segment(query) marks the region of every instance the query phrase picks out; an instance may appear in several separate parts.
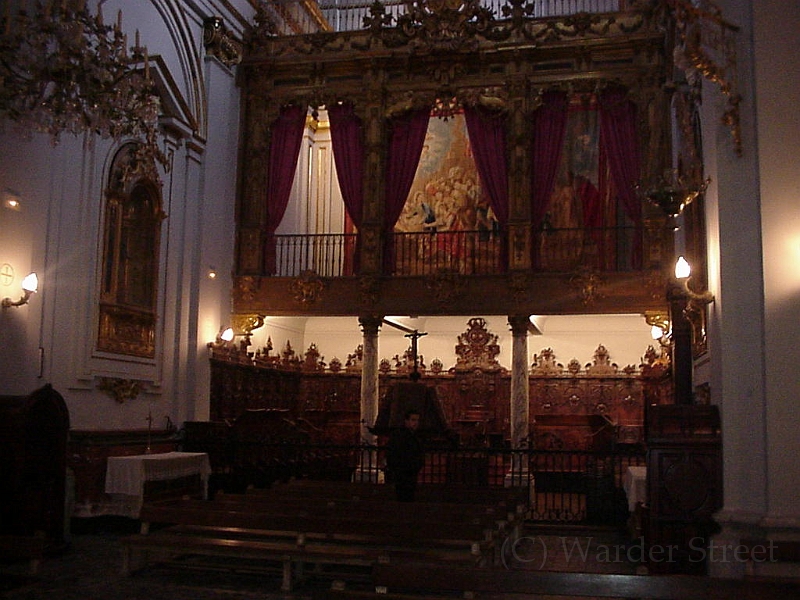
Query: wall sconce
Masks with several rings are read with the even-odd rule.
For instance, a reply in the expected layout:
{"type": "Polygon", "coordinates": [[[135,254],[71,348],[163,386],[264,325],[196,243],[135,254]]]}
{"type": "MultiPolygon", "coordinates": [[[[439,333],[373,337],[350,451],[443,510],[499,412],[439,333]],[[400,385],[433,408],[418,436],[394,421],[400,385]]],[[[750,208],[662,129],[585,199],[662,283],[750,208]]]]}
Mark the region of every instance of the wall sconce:
{"type": "Polygon", "coordinates": [[[6,187],[2,192],[2,206],[7,209],[15,211],[21,211],[21,195],[17,192],[6,187]]]}
{"type": "Polygon", "coordinates": [[[706,290],[702,292],[696,292],[689,287],[689,282],[691,278],[691,267],[684,257],[680,256],[677,260],[675,266],[675,278],[683,283],[683,290],[691,301],[699,302],[705,304],[709,304],[715,300],[714,296],[710,291],[706,290]]]}
{"type": "Polygon", "coordinates": [[[221,348],[230,346],[235,337],[235,333],[232,327],[221,327],[214,341],[207,344],[208,348],[221,348]]]}
{"type": "Polygon", "coordinates": [[[661,311],[647,311],[645,314],[645,320],[648,325],[651,325],[651,336],[653,340],[658,342],[662,351],[662,355],[670,350],[672,342],[672,329],[669,315],[661,311]]]}
{"type": "Polygon", "coordinates": [[[238,317],[239,324],[235,323],[236,327],[240,329],[242,333],[236,333],[234,327],[221,327],[219,332],[216,337],[214,342],[210,342],[206,345],[214,351],[221,351],[224,353],[237,353],[236,347],[233,343],[236,337],[241,337],[238,352],[247,353],[247,347],[251,345],[252,331],[264,325],[264,318],[260,315],[247,315],[238,317]]]}
{"type": "Polygon", "coordinates": [[[0,303],[4,309],[5,308],[15,306],[21,306],[28,303],[29,299],[33,293],[36,293],[38,289],[38,278],[36,273],[32,272],[23,279],[22,283],[23,295],[19,300],[13,301],[8,297],[3,299],[0,303]]]}

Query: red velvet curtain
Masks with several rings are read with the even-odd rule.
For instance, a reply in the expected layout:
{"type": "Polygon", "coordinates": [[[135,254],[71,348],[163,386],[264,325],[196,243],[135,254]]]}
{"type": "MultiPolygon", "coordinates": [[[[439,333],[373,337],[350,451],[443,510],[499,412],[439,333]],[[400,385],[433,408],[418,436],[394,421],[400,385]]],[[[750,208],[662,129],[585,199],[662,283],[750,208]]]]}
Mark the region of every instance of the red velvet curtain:
{"type": "Polygon", "coordinates": [[[566,128],[569,102],[566,93],[558,92],[548,92],[543,95],[543,104],[534,112],[533,127],[532,210],[532,224],[536,232],[540,227],[552,196],[561,156],[566,128]]]}
{"type": "Polygon", "coordinates": [[[489,111],[471,107],[465,107],[464,112],[470,143],[483,189],[489,197],[492,210],[500,224],[506,226],[509,216],[509,205],[508,182],[506,151],[506,120],[503,115],[489,111]]]}
{"type": "Polygon", "coordinates": [[[330,120],[331,137],[335,163],[340,187],[346,209],[354,225],[360,229],[363,213],[364,150],[362,136],[362,124],[360,118],[355,114],[352,104],[335,104],[327,109],[330,120]]]}
{"type": "Polygon", "coordinates": [[[364,163],[363,131],[361,119],[356,115],[352,103],[334,104],[328,108],[331,130],[331,138],[338,180],[349,221],[359,230],[355,248],[346,245],[344,261],[346,274],[359,271],[360,231],[363,215],[363,199],[364,163]]]}
{"type": "Polygon", "coordinates": [[[385,273],[391,273],[394,262],[394,251],[393,228],[401,213],[414,179],[421,154],[430,117],[430,110],[426,108],[406,113],[392,119],[390,123],[390,135],[386,167],[386,180],[383,231],[384,235],[384,244],[383,267],[385,273]]]}
{"type": "MultiPolygon", "coordinates": [[[[464,112],[470,142],[483,190],[488,195],[491,208],[504,231],[508,222],[509,214],[508,173],[507,165],[506,122],[504,114],[473,107],[465,107],[464,112]]],[[[504,242],[501,248],[500,265],[503,270],[507,270],[508,258],[506,238],[503,238],[504,242]]]]}
{"type": "Polygon", "coordinates": [[[285,213],[292,187],[305,125],[307,107],[291,105],[282,108],[272,127],[268,173],[266,234],[264,254],[265,272],[273,275],[276,271],[276,243],[274,235],[285,213]]]}
{"type": "Polygon", "coordinates": [[[635,192],[635,184],[640,178],[640,160],[636,128],[636,105],[628,99],[626,91],[620,88],[610,88],[601,93],[599,100],[600,114],[600,143],[607,160],[617,193],[625,213],[635,226],[635,235],[631,260],[633,269],[640,269],[642,265],[642,212],[641,203],[635,192]]]}
{"type": "MultiPolygon", "coordinates": [[[[553,91],[544,93],[542,105],[535,111],[533,121],[532,205],[531,226],[532,240],[537,240],[554,188],[566,129],[569,101],[566,93],[553,91]]],[[[532,257],[532,265],[539,265],[538,252],[538,244],[534,243],[531,245],[532,257]]]]}

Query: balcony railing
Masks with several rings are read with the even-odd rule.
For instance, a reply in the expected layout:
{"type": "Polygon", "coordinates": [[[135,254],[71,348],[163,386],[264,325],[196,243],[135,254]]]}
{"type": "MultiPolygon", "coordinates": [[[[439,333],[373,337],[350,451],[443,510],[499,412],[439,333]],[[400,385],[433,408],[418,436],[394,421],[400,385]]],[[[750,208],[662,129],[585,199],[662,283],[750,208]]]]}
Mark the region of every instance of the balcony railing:
{"type": "MultiPolygon", "coordinates": [[[[386,274],[394,276],[420,276],[449,272],[465,275],[484,275],[504,272],[507,267],[507,241],[504,233],[481,230],[395,233],[393,237],[393,260],[386,274]]],[[[616,227],[587,229],[548,229],[535,233],[533,240],[533,270],[537,272],[570,272],[582,267],[614,272],[635,270],[634,257],[641,248],[635,227],[616,227]]],[[[356,275],[356,234],[275,235],[276,276],[296,277],[305,271],[312,270],[322,277],[342,277],[356,275]]]]}
{"type": "Polygon", "coordinates": [[[394,233],[394,269],[392,274],[396,276],[406,276],[429,275],[444,271],[466,274],[487,274],[503,272],[507,262],[505,258],[505,236],[488,231],[442,231],[430,232],[394,233]]]}
{"type": "Polygon", "coordinates": [[[276,269],[275,276],[296,277],[305,271],[312,270],[322,277],[340,277],[353,275],[357,234],[306,234],[304,235],[283,235],[275,236],[276,246],[276,269]]]}
{"type": "MultiPolygon", "coordinates": [[[[359,30],[364,28],[364,18],[370,16],[370,7],[375,3],[368,0],[319,0],[317,3],[319,11],[316,16],[309,12],[306,0],[273,0],[273,5],[280,21],[285,21],[287,30],[281,34],[289,35],[301,32],[311,32],[319,30],[320,26],[318,15],[322,15],[331,31],[338,32],[359,30]]],[[[525,5],[530,10],[529,17],[540,18],[567,16],[583,12],[588,13],[602,13],[624,11],[630,3],[630,0],[528,0],[525,5]]],[[[386,14],[392,17],[391,25],[395,25],[398,17],[406,13],[407,9],[405,0],[386,0],[380,3],[384,6],[386,14]]],[[[495,19],[500,20],[504,18],[503,7],[511,7],[507,0],[481,0],[480,4],[492,11],[495,19]]]]}

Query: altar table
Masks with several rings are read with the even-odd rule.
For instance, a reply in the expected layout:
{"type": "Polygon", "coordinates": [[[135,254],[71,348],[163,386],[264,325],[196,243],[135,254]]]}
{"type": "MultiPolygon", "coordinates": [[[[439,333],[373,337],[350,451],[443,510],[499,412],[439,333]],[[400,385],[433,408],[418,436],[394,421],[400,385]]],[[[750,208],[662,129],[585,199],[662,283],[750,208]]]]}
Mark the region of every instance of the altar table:
{"type": "Polygon", "coordinates": [[[169,481],[199,475],[203,488],[203,498],[207,497],[208,479],[211,471],[208,454],[200,452],[169,452],[167,453],[135,455],[131,456],[109,457],[107,461],[105,492],[120,501],[120,513],[137,519],[144,499],[145,483],[149,481],[169,481]]]}

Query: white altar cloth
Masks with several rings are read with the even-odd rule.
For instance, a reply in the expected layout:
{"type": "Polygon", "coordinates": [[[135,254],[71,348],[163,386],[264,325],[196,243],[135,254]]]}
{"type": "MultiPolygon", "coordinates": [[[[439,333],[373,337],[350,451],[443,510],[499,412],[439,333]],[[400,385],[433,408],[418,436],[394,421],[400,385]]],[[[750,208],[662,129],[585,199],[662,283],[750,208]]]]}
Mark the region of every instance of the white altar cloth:
{"type": "Polygon", "coordinates": [[[113,457],[107,459],[105,490],[106,494],[128,496],[124,512],[129,516],[138,517],[144,497],[145,482],[172,480],[199,474],[203,485],[203,496],[207,496],[208,479],[211,472],[208,453],[182,452],[170,452],[166,453],[113,457]]]}
{"type": "Polygon", "coordinates": [[[629,511],[633,512],[638,502],[645,504],[647,503],[647,489],[646,480],[647,468],[644,466],[629,466],[623,475],[623,488],[627,496],[629,511]]]}

